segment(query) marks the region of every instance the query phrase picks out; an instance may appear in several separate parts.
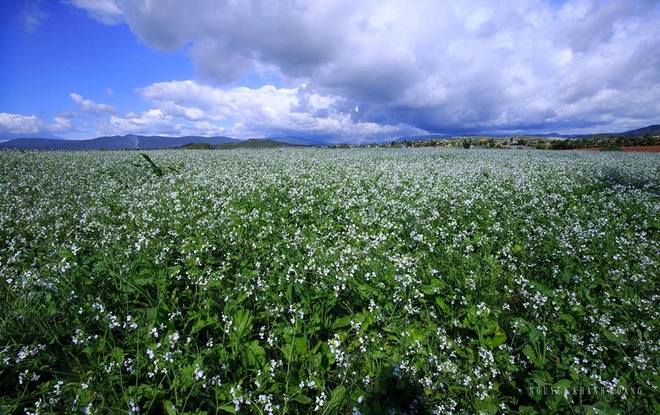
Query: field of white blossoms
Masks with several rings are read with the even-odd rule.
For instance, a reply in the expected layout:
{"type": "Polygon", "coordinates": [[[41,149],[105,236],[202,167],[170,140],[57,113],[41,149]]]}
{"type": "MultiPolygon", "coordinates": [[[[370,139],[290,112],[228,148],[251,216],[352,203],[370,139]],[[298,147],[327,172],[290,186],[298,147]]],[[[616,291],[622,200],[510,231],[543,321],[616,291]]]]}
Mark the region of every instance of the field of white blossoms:
{"type": "Polygon", "coordinates": [[[49,152],[0,152],[0,413],[249,414],[511,413],[660,414],[660,156],[653,154],[512,151],[371,149],[291,149],[254,151],[49,152]]]}

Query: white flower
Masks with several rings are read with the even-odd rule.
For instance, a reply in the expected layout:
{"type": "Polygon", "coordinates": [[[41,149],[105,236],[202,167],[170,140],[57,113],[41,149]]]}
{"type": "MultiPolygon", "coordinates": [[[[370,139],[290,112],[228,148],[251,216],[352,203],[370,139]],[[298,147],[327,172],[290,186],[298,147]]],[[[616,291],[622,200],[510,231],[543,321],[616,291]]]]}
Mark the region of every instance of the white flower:
{"type": "Polygon", "coordinates": [[[196,364],[194,371],[195,380],[201,380],[206,378],[203,371],[198,364],[197,366],[196,364]]]}

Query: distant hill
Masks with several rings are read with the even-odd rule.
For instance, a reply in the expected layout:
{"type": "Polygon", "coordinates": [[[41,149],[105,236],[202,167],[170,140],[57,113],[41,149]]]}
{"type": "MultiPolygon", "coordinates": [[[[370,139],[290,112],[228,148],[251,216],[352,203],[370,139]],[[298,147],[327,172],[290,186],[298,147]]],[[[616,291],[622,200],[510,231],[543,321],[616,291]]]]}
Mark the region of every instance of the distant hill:
{"type": "Polygon", "coordinates": [[[533,137],[550,138],[560,138],[569,136],[567,135],[561,135],[557,133],[547,133],[543,134],[537,134],[529,135],[533,137]]]}
{"type": "Polygon", "coordinates": [[[607,138],[611,136],[631,136],[640,137],[647,133],[654,135],[660,134],[660,125],[651,125],[649,126],[633,130],[615,133],[605,133],[583,134],[559,134],[555,133],[545,134],[535,134],[530,136],[538,137],[542,137],[553,138],[551,137],[564,138],[579,139],[584,138],[588,139],[595,138],[607,138]]]}
{"type": "MultiPolygon", "coordinates": [[[[559,134],[554,132],[550,133],[526,134],[512,135],[515,136],[533,137],[544,138],[570,138],[574,139],[587,138],[593,138],[615,136],[642,136],[647,133],[654,135],[660,134],[660,125],[650,125],[650,126],[618,133],[605,133],[583,134],[559,134]]],[[[448,139],[452,138],[453,136],[445,134],[431,134],[427,135],[402,137],[395,140],[396,142],[411,141],[420,141],[448,139]]],[[[477,134],[468,134],[468,136],[474,136],[495,137],[508,135],[510,134],[498,134],[481,133],[477,134]]],[[[460,134],[456,134],[455,136],[460,136],[460,134]]]]}
{"type": "Polygon", "coordinates": [[[298,145],[282,142],[275,141],[270,139],[249,139],[244,141],[240,141],[218,144],[211,144],[204,141],[197,143],[188,144],[181,147],[183,149],[257,149],[276,148],[295,147],[299,147],[298,145]]]}
{"type": "Polygon", "coordinates": [[[79,145],[76,141],[56,139],[38,138],[19,138],[0,143],[0,149],[9,149],[32,150],[74,150],[79,145]]]}
{"type": "Polygon", "coordinates": [[[4,142],[9,141],[14,139],[25,138],[30,138],[61,139],[48,131],[42,131],[34,135],[28,134],[23,134],[4,132],[0,135],[0,142],[4,142]]]}
{"type": "Polygon", "coordinates": [[[618,135],[622,135],[641,136],[647,133],[653,134],[655,135],[660,134],[660,125],[652,125],[650,126],[628,131],[618,134],[618,135]]]}
{"type": "Polygon", "coordinates": [[[286,136],[282,137],[273,137],[263,138],[259,140],[265,140],[284,143],[302,146],[325,145],[327,143],[321,139],[314,139],[302,137],[294,136],[286,136]]]}
{"type": "Polygon", "coordinates": [[[154,149],[177,148],[189,144],[199,142],[206,142],[213,145],[240,142],[240,140],[222,136],[210,137],[193,136],[177,137],[148,136],[132,135],[125,135],[123,136],[107,136],[86,140],[72,140],[56,139],[34,138],[20,138],[8,141],[0,144],[0,149],[39,150],[99,150],[106,149],[110,150],[133,149],[154,149]]]}

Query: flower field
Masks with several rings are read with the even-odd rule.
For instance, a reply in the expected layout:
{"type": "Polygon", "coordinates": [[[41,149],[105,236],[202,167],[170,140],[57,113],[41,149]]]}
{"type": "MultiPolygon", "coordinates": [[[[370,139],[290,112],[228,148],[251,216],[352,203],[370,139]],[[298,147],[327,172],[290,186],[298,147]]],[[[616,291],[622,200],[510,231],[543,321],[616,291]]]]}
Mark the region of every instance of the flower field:
{"type": "Polygon", "coordinates": [[[273,150],[110,152],[0,152],[0,413],[247,414],[514,413],[643,414],[660,413],[660,155],[649,153],[625,153],[380,149],[287,149],[273,150]]]}

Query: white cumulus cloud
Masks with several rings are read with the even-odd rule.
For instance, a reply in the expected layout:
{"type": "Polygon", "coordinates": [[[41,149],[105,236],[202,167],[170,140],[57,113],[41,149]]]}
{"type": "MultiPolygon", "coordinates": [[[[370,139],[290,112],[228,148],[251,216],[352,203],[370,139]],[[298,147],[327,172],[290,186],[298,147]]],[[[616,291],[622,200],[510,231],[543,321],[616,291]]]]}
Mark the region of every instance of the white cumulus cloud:
{"type": "Polygon", "coordinates": [[[66,117],[57,116],[53,118],[53,122],[45,127],[47,130],[53,133],[66,133],[74,131],[74,128],[72,124],[70,119],[66,117]]]}
{"type": "Polygon", "coordinates": [[[380,137],[408,133],[419,133],[420,131],[405,125],[380,125],[376,123],[355,120],[352,108],[345,110],[340,97],[319,93],[311,90],[304,84],[296,88],[277,88],[271,84],[258,88],[236,87],[224,89],[188,80],[156,83],[137,91],[144,99],[154,103],[160,113],[170,117],[200,122],[196,125],[208,129],[210,125],[223,126],[215,131],[244,138],[255,136],[259,137],[280,135],[311,134],[344,138],[351,137],[380,137]]]}
{"type": "Polygon", "coordinates": [[[120,23],[123,17],[123,14],[117,3],[113,0],[60,0],[83,10],[91,17],[104,24],[110,25],[120,23]]]}
{"type": "Polygon", "coordinates": [[[154,109],[139,113],[129,113],[122,116],[111,116],[108,122],[100,125],[98,130],[99,134],[126,134],[130,133],[137,134],[155,133],[169,135],[178,135],[181,131],[181,125],[177,125],[171,116],[163,114],[160,110],[154,109]]]}
{"type": "Polygon", "coordinates": [[[0,133],[6,134],[6,133],[14,135],[25,134],[33,134],[42,131],[43,123],[39,118],[34,115],[26,115],[7,113],[0,113],[0,133]]]}
{"type": "Polygon", "coordinates": [[[74,92],[70,94],[71,99],[78,105],[81,111],[86,112],[94,113],[98,116],[107,115],[116,113],[116,109],[109,105],[105,104],[97,103],[89,99],[84,98],[79,94],[74,92]]]}

